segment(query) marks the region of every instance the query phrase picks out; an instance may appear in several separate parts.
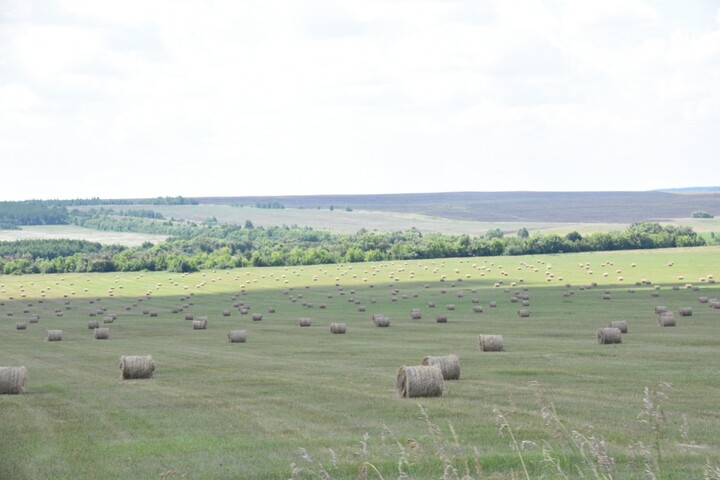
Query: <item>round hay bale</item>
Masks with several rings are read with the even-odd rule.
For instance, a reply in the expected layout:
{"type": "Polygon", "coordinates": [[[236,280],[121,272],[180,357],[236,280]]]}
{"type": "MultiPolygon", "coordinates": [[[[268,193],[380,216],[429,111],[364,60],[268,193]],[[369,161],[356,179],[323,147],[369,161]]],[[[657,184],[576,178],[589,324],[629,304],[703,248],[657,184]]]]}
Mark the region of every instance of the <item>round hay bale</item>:
{"type": "Polygon", "coordinates": [[[109,339],[109,333],[110,329],[106,327],[101,327],[103,328],[95,328],[93,331],[93,335],[94,339],[109,339]]]}
{"type": "Polygon", "coordinates": [[[263,315],[260,313],[253,313],[252,316],[252,320],[255,321],[260,321],[263,319],[263,315]]]}
{"type": "Polygon", "coordinates": [[[276,308],[274,307],[268,307],[267,309],[267,313],[276,313],[276,308]]]}
{"type": "Polygon", "coordinates": [[[504,351],[503,339],[503,335],[479,335],[479,346],[481,351],[494,352],[500,352],[504,351]]]}
{"type": "Polygon", "coordinates": [[[459,380],[460,376],[460,364],[459,359],[455,354],[444,356],[428,356],[424,357],[421,363],[424,366],[431,366],[435,365],[440,367],[442,374],[444,380],[459,380]]]}
{"type": "Polygon", "coordinates": [[[104,318],[103,322],[106,324],[112,324],[114,321],[115,320],[114,317],[110,316],[108,316],[104,318]]]}
{"type": "Polygon", "coordinates": [[[474,304],[479,304],[480,302],[479,298],[472,298],[471,301],[474,304]]]}
{"type": "Polygon", "coordinates": [[[331,323],[330,326],[330,332],[333,334],[345,334],[346,332],[346,324],[342,323],[331,323]]]}
{"type": "Polygon", "coordinates": [[[360,305],[357,307],[357,311],[363,313],[361,312],[366,312],[366,307],[364,305],[360,305]]]}
{"type": "Polygon", "coordinates": [[[150,317],[157,317],[158,315],[159,314],[155,311],[151,311],[149,314],[150,317]]]}
{"type": "Polygon", "coordinates": [[[447,323],[448,321],[448,316],[446,315],[437,315],[436,318],[436,322],[439,323],[447,323]]]}
{"type": "Polygon", "coordinates": [[[404,366],[399,369],[396,380],[396,389],[397,393],[400,398],[430,397],[442,396],[444,391],[444,382],[442,372],[440,367],[436,365],[430,366],[404,366]]]}
{"type": "Polygon", "coordinates": [[[380,314],[377,314],[373,315],[373,322],[375,326],[380,327],[389,327],[390,325],[390,318],[384,315],[380,314]]]}
{"type": "Polygon", "coordinates": [[[247,335],[246,330],[231,330],[228,334],[228,338],[230,343],[246,343],[246,339],[247,335]]]}
{"type": "Polygon", "coordinates": [[[228,310],[224,310],[223,309],[222,314],[225,317],[229,317],[231,314],[232,313],[228,310]]]}
{"type": "Polygon", "coordinates": [[[208,323],[206,319],[202,319],[204,320],[193,320],[193,330],[203,330],[207,329],[207,323],[208,323]]]}
{"type": "Polygon", "coordinates": [[[422,316],[420,309],[416,308],[412,308],[410,313],[411,319],[415,320],[419,320],[423,317],[422,316]]]}
{"type": "Polygon", "coordinates": [[[455,306],[454,304],[449,304],[446,306],[447,310],[452,311],[454,311],[456,307],[455,306]]]}
{"type": "MultiPolygon", "coordinates": [[[[194,315],[192,314],[186,314],[184,319],[189,321],[194,320],[194,315]]],[[[149,313],[149,312],[150,311],[146,312],[149,313]]]]}
{"type": "Polygon", "coordinates": [[[16,329],[19,330],[26,330],[27,328],[27,323],[25,322],[16,322],[16,329]]]}
{"type": "Polygon", "coordinates": [[[651,293],[651,297],[658,297],[660,296],[658,291],[652,291],[651,293]]]}
{"type": "Polygon", "coordinates": [[[309,318],[300,318],[298,321],[298,325],[301,327],[310,327],[311,325],[311,319],[309,318]]]}
{"type": "Polygon", "coordinates": [[[489,302],[489,307],[491,308],[495,308],[497,307],[497,303],[496,301],[493,301],[489,302]]]}
{"type": "Polygon", "coordinates": [[[62,339],[62,330],[58,330],[54,329],[52,330],[47,330],[46,333],[46,337],[47,341],[61,341],[62,339]]]}
{"type": "Polygon", "coordinates": [[[99,327],[99,322],[96,320],[92,320],[87,322],[88,329],[95,329],[99,327]]]}
{"type": "Polygon", "coordinates": [[[27,373],[25,366],[20,366],[18,367],[0,367],[0,394],[23,394],[26,381],[27,373]]]}
{"type": "Polygon", "coordinates": [[[473,308],[473,312],[476,313],[483,313],[484,310],[482,306],[474,306],[473,308]]]}
{"type": "Polygon", "coordinates": [[[609,327],[619,329],[621,333],[626,334],[628,331],[628,326],[627,321],[623,320],[615,320],[617,321],[612,321],[609,323],[609,327]]]}
{"type": "Polygon", "coordinates": [[[690,307],[683,307],[678,310],[680,316],[686,317],[688,316],[692,316],[692,308],[690,307]]]}
{"type": "Polygon", "coordinates": [[[607,327],[597,329],[597,344],[609,344],[622,343],[622,336],[620,328],[607,327]]]}
{"type": "Polygon", "coordinates": [[[708,303],[709,299],[707,296],[699,296],[698,299],[699,303],[708,303]]]}
{"type": "Polygon", "coordinates": [[[665,306],[657,306],[654,308],[654,312],[657,314],[661,314],[667,312],[667,307],[665,306]]]}
{"type": "Polygon", "coordinates": [[[517,314],[518,314],[519,317],[524,318],[530,317],[530,311],[528,310],[518,310],[517,314]]]}
{"type": "Polygon", "coordinates": [[[39,322],[39,315],[31,315],[29,318],[28,322],[32,324],[35,324],[39,322]]]}
{"type": "Polygon", "coordinates": [[[713,309],[720,309],[720,300],[716,299],[710,299],[708,303],[709,307],[713,309]]]}
{"type": "Polygon", "coordinates": [[[428,309],[429,308],[435,308],[436,305],[435,302],[427,302],[428,309]]]}
{"type": "Polygon", "coordinates": [[[145,379],[152,378],[155,368],[152,356],[121,356],[120,359],[121,379],[145,379]]]}
{"type": "Polygon", "coordinates": [[[515,296],[514,296],[510,298],[511,303],[516,303],[520,300],[515,296]]]}
{"type": "Polygon", "coordinates": [[[610,294],[603,294],[602,299],[605,300],[610,300],[611,298],[610,294]]]}
{"type": "Polygon", "coordinates": [[[673,312],[665,312],[660,315],[659,321],[659,325],[662,327],[672,327],[676,326],[676,320],[674,315],[673,312]]]}

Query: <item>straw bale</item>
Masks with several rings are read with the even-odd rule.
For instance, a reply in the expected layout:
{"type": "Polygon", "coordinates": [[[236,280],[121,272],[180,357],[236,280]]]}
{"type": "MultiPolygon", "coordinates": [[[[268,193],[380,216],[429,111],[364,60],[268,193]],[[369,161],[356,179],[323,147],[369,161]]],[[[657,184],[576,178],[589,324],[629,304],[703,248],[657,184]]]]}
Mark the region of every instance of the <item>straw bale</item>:
{"type": "Polygon", "coordinates": [[[27,373],[25,366],[20,366],[18,367],[0,367],[0,394],[23,394],[26,381],[27,373]]]}
{"type": "Polygon", "coordinates": [[[247,335],[246,330],[231,330],[228,334],[228,338],[231,343],[245,343],[247,335]]]}
{"type": "Polygon", "coordinates": [[[456,355],[452,354],[451,355],[441,356],[428,356],[424,357],[421,363],[424,366],[429,366],[436,365],[440,367],[442,374],[444,380],[460,380],[460,364],[459,359],[456,355]]]}
{"type": "Polygon", "coordinates": [[[253,313],[252,316],[252,320],[255,321],[260,321],[263,319],[263,315],[260,313],[253,313]]]}
{"type": "Polygon", "coordinates": [[[47,330],[46,333],[46,337],[47,341],[61,341],[62,339],[62,330],[58,330],[54,329],[52,330],[47,330]]]}
{"type": "Polygon", "coordinates": [[[344,323],[331,323],[330,326],[330,332],[333,334],[345,334],[346,332],[346,324],[344,323]]]}
{"type": "Polygon", "coordinates": [[[621,333],[626,334],[628,331],[628,325],[626,320],[615,320],[617,321],[612,321],[609,323],[609,327],[613,328],[617,328],[619,329],[621,333]]]}
{"type": "Polygon", "coordinates": [[[447,323],[448,319],[448,316],[446,315],[441,314],[436,316],[436,322],[439,323],[447,323]]]}
{"type": "Polygon", "coordinates": [[[207,319],[202,319],[204,320],[193,320],[193,330],[203,330],[207,329],[207,325],[208,323],[207,319]]]}
{"type": "Polygon", "coordinates": [[[528,310],[517,310],[519,311],[517,313],[519,317],[525,318],[530,317],[530,311],[528,310]]]}
{"type": "Polygon", "coordinates": [[[596,335],[598,344],[609,344],[622,343],[622,336],[620,328],[607,327],[597,329],[597,333],[596,335]]]}
{"type": "Polygon", "coordinates": [[[309,318],[300,318],[298,321],[298,325],[301,327],[310,327],[311,325],[311,319],[309,318]]]}
{"type": "Polygon", "coordinates": [[[676,326],[676,320],[674,315],[673,312],[665,312],[660,315],[659,321],[659,325],[662,327],[672,327],[676,326]]]}
{"type": "Polygon", "coordinates": [[[106,327],[101,327],[103,328],[94,328],[93,333],[94,339],[109,339],[109,331],[110,329],[106,327]]]}
{"type": "Polygon", "coordinates": [[[155,368],[152,356],[121,356],[120,359],[121,379],[145,379],[152,378],[155,368]]]}
{"type": "Polygon", "coordinates": [[[679,315],[684,317],[688,316],[692,316],[692,308],[690,307],[681,307],[683,308],[679,308],[679,315]]]}
{"type": "Polygon", "coordinates": [[[442,396],[444,391],[444,382],[441,368],[436,365],[431,366],[404,366],[399,369],[396,379],[396,389],[397,393],[400,398],[428,397],[442,396]]]}
{"type": "Polygon", "coordinates": [[[503,335],[479,335],[479,346],[481,351],[496,352],[500,352],[504,351],[503,339],[503,335]]]}

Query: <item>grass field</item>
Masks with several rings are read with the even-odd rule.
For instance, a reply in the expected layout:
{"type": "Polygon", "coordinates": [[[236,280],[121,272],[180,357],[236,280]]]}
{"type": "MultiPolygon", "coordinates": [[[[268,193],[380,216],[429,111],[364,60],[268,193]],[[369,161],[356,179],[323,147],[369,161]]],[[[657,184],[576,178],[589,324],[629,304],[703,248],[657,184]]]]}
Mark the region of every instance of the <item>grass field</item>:
{"type": "Polygon", "coordinates": [[[569,479],[579,477],[576,466],[594,478],[580,453],[604,437],[615,464],[615,478],[644,478],[645,463],[662,478],[702,478],[707,465],[720,465],[720,419],[717,400],[720,393],[720,312],[698,302],[698,296],[720,297],[714,278],[720,274],[720,248],[707,248],[544,256],[488,258],[202,272],[186,275],[164,273],[47,275],[0,277],[0,366],[24,365],[29,369],[25,395],[0,395],[0,478],[23,479],[294,478],[356,478],[367,468],[369,478],[398,478],[401,470],[413,478],[454,478],[448,464],[479,479],[475,466],[478,458],[483,478],[525,478],[521,457],[531,478],[560,478],[556,468],[542,459],[548,447],[569,479]],[[458,354],[463,365],[460,381],[446,381],[444,397],[399,400],[394,381],[399,366],[418,364],[425,355],[458,354]],[[119,356],[151,354],[157,366],[153,380],[120,381],[119,356]],[[540,401],[553,403],[566,428],[586,433],[587,445],[558,437],[542,418],[540,401]],[[595,330],[618,318],[628,320],[629,330],[619,345],[595,345],[595,330]],[[105,308],[97,319],[116,312],[109,340],[94,340],[87,326],[90,313],[105,308]],[[476,336],[485,333],[504,335],[505,353],[479,352],[476,336]],[[677,315],[675,328],[660,328],[653,307],[664,304],[677,315]],[[530,318],[518,318],[519,303],[510,302],[516,291],[530,296],[530,318]],[[195,332],[184,316],[209,316],[208,330],[195,332]],[[373,313],[384,313],[393,320],[389,328],[375,328],[370,320],[373,313]],[[247,344],[228,343],[228,330],[247,329],[247,344]],[[45,342],[44,331],[55,328],[63,329],[62,342],[45,342]],[[511,428],[520,450],[513,450],[507,428],[499,435],[498,417],[511,428]],[[330,335],[328,324],[346,322],[347,335],[330,335]],[[14,324],[38,313],[40,321],[17,331],[14,324]],[[679,307],[693,307],[692,317],[678,317],[679,307]],[[656,413],[649,423],[638,422],[640,412],[656,413]],[[309,329],[296,326],[301,316],[313,319],[309,329]],[[422,320],[410,320],[410,308],[421,308],[422,320]],[[448,324],[435,323],[436,314],[448,314],[448,324]],[[474,297],[485,311],[473,314],[474,297]],[[251,308],[246,316],[238,311],[240,302],[251,308]],[[261,322],[250,319],[255,312],[264,313],[261,322]],[[651,396],[659,388],[668,397],[651,396]],[[602,300],[604,290],[610,290],[610,300],[602,300]],[[634,286],[643,279],[654,285],[634,286]],[[700,290],[683,288],[689,282],[700,290]]]}
{"type": "Polygon", "coordinates": [[[8,241],[34,239],[61,239],[84,240],[106,244],[117,244],[127,246],[138,246],[145,242],[157,243],[165,240],[168,236],[137,233],[100,231],[71,225],[44,225],[42,226],[24,226],[18,230],[0,230],[0,241],[8,241]]]}

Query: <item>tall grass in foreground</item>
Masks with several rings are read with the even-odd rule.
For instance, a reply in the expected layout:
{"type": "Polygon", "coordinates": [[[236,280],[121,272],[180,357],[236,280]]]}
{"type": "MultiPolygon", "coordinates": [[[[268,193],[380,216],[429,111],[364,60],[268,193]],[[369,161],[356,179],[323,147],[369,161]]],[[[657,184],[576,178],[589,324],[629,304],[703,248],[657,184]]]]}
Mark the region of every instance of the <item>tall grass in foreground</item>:
{"type": "MultiPolygon", "coordinates": [[[[496,473],[487,478],[483,473],[483,460],[478,448],[462,444],[452,424],[448,423],[446,431],[431,419],[427,409],[418,403],[419,420],[426,425],[427,435],[423,440],[410,439],[403,442],[386,425],[377,435],[377,439],[373,442],[369,433],[364,434],[352,458],[339,458],[335,450],[329,447],[318,453],[313,453],[299,446],[300,459],[290,465],[291,480],[347,478],[351,476],[362,480],[372,478],[383,480],[390,477],[382,474],[380,466],[395,462],[397,479],[440,478],[444,480],[477,480],[488,478],[508,478],[512,479],[551,478],[558,479],[585,478],[599,480],[627,478],[628,472],[619,473],[611,450],[623,456],[631,467],[632,478],[645,478],[653,480],[676,478],[675,474],[666,474],[666,461],[663,457],[663,449],[674,447],[690,450],[703,450],[690,438],[686,415],[682,415],[683,422],[675,433],[671,432],[664,405],[672,385],[663,381],[654,388],[645,387],[642,402],[633,430],[634,440],[631,444],[611,446],[596,430],[592,424],[573,426],[559,417],[553,400],[540,383],[534,381],[529,383],[535,392],[539,414],[550,436],[541,440],[527,439],[517,433],[523,427],[513,423],[514,406],[494,407],[499,435],[508,441],[508,447],[518,461],[501,476],[496,473]]],[[[720,466],[707,459],[702,480],[720,480],[720,466]]]]}

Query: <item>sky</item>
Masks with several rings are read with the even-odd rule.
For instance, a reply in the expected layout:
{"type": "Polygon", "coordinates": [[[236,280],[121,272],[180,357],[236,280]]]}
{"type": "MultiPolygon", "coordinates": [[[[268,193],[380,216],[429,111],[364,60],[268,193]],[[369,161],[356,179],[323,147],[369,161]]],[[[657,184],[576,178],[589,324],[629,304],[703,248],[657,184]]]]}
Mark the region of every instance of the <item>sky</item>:
{"type": "Polygon", "coordinates": [[[427,0],[227,0],[0,0],[0,200],[184,196],[301,195],[474,191],[533,191],[634,190],[717,185],[720,159],[720,4],[714,0],[661,1],[625,0],[427,0]]]}

